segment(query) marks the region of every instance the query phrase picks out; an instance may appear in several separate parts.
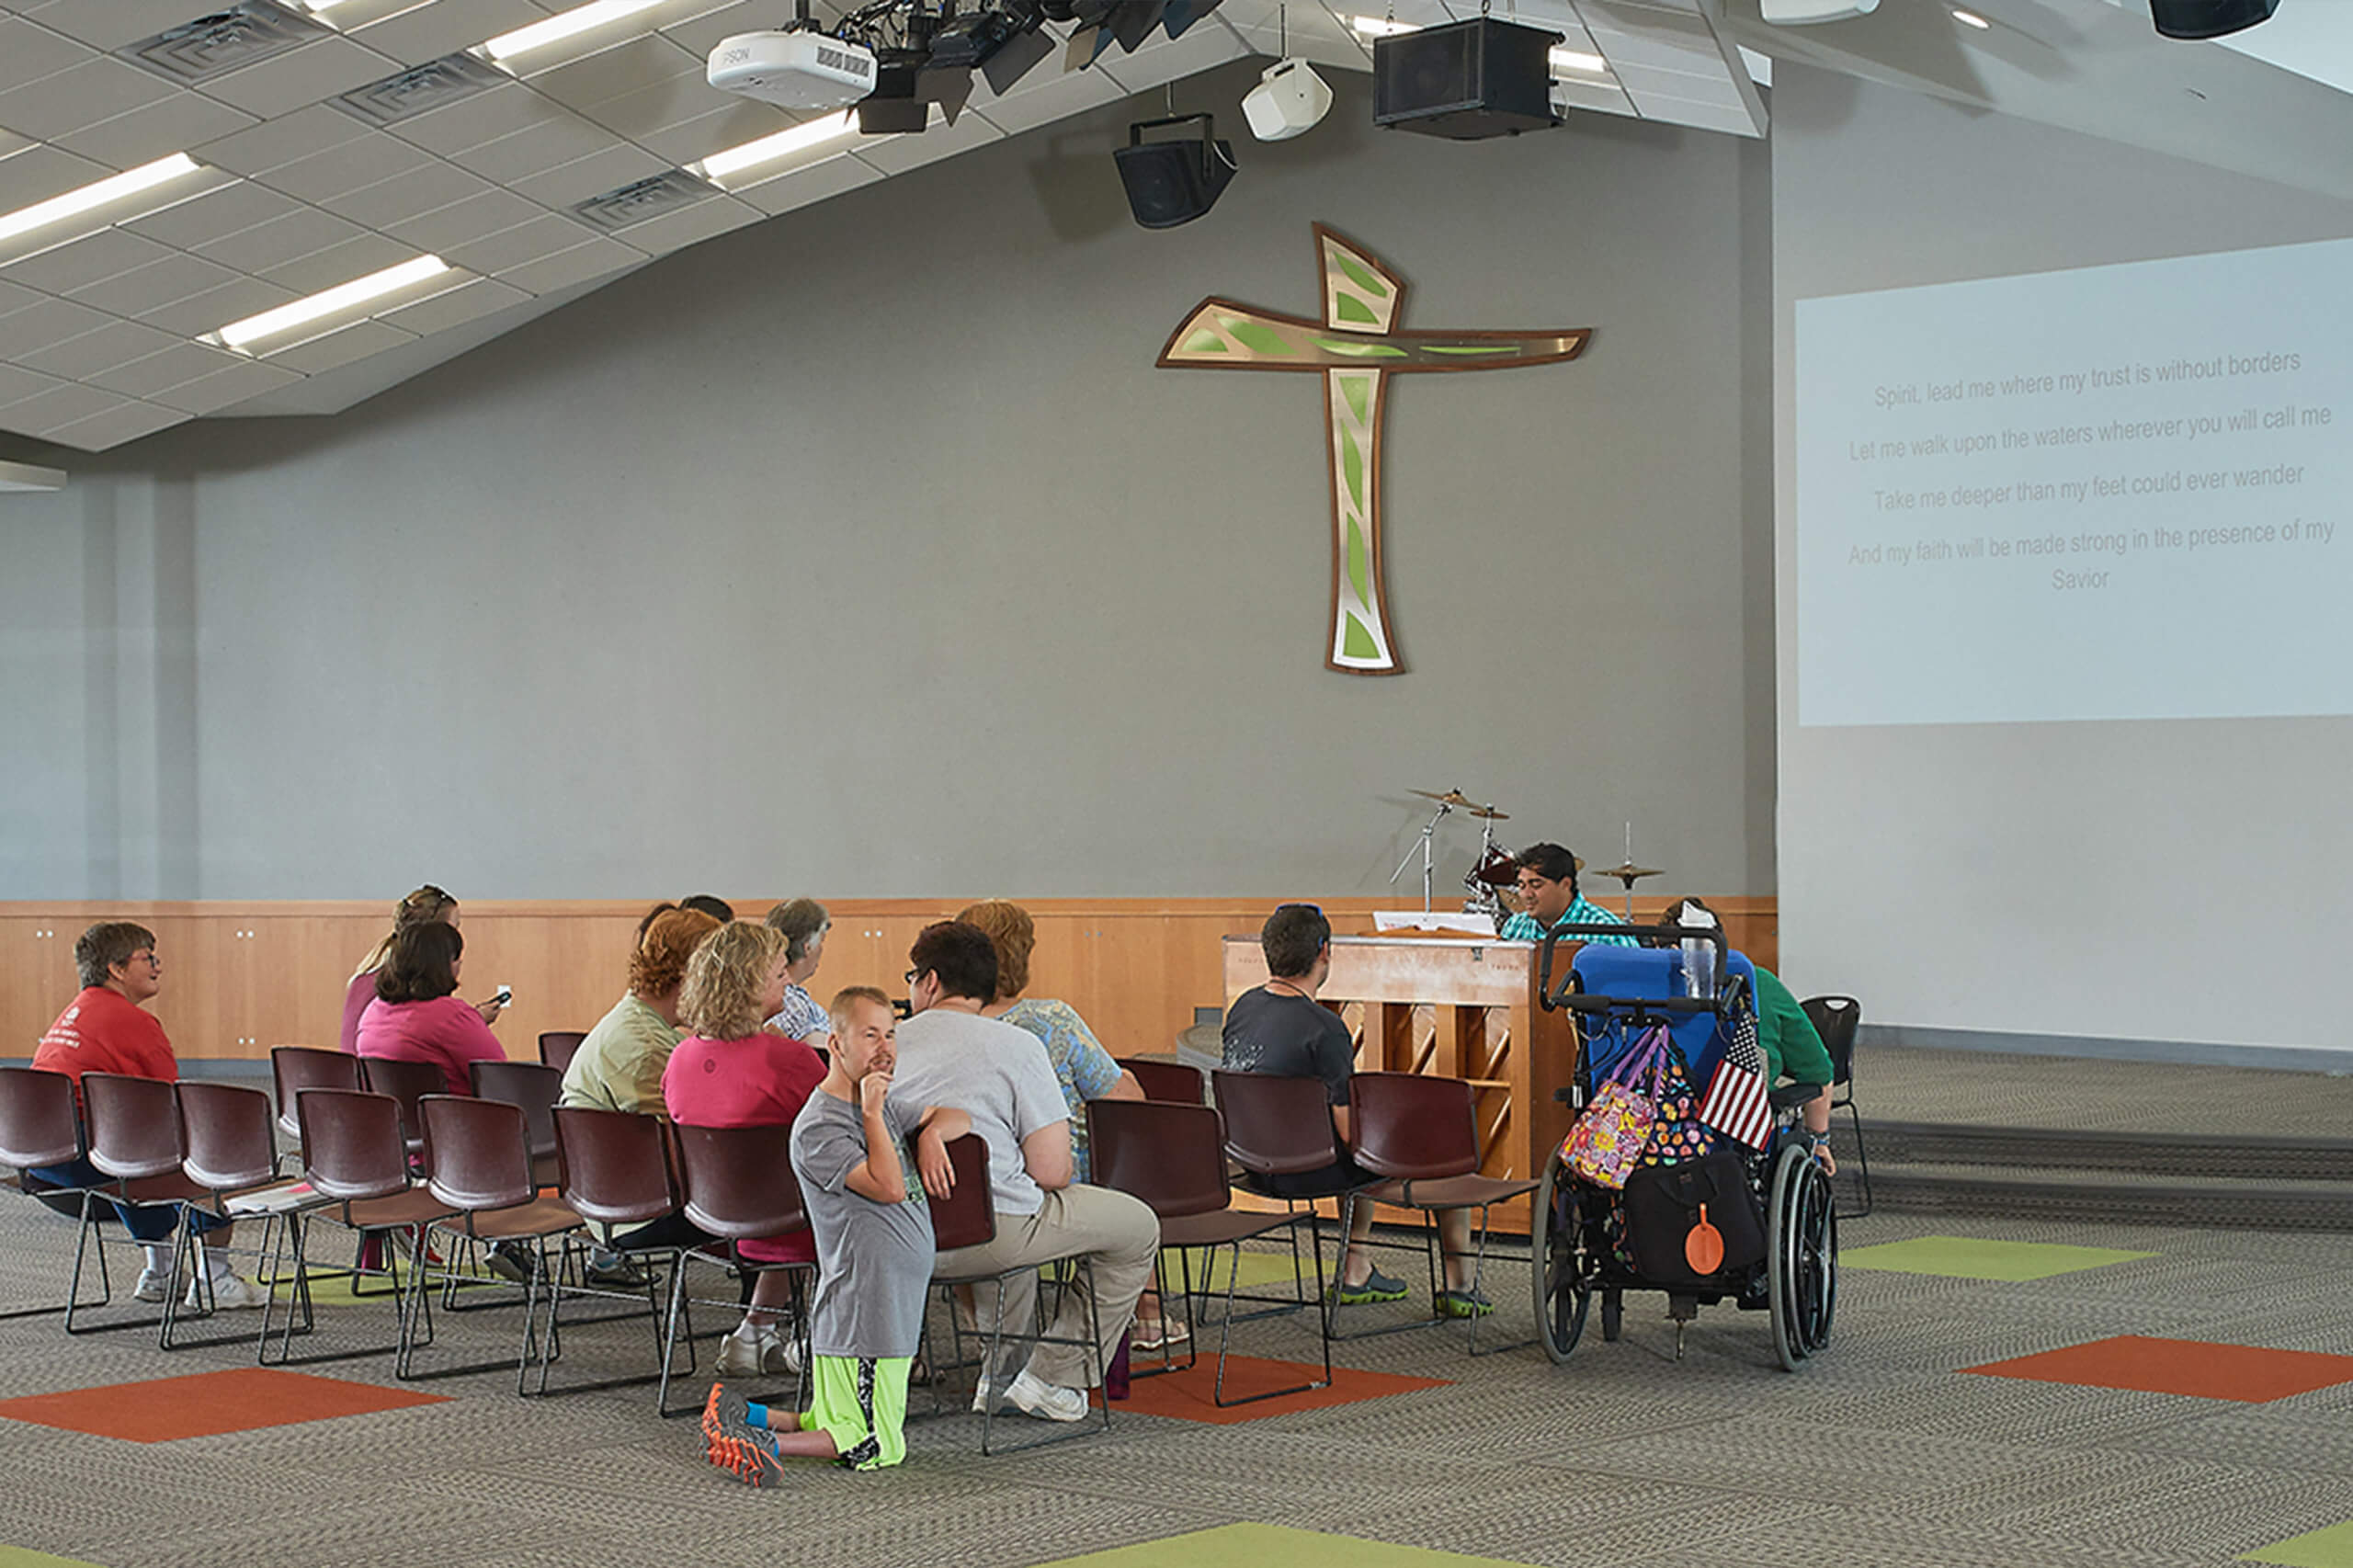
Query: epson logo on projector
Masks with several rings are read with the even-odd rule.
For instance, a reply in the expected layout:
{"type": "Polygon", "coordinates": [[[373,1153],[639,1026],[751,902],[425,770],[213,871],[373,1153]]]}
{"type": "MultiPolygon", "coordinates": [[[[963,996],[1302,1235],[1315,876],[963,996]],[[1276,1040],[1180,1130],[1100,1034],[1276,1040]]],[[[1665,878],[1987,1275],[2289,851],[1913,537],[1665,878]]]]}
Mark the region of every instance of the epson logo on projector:
{"type": "Polygon", "coordinates": [[[879,71],[873,51],[860,45],[811,31],[746,33],[722,40],[707,59],[707,79],[711,86],[793,108],[827,109],[853,105],[871,93],[879,71]]]}

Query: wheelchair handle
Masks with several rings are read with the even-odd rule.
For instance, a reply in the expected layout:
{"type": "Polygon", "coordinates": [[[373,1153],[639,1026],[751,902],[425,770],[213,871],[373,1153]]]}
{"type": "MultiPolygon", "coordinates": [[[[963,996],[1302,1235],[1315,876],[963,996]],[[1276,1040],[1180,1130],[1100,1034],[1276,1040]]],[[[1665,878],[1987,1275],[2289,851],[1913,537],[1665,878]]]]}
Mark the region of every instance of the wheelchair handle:
{"type": "MultiPolygon", "coordinates": [[[[1564,938],[1578,941],[1596,937],[1654,937],[1676,942],[1694,938],[1713,941],[1717,949],[1716,973],[1724,975],[1731,946],[1722,927],[1687,927],[1666,925],[1642,926],[1613,923],[1563,925],[1546,931],[1540,940],[1539,1001],[1544,1010],[1558,1010],[1568,1006],[1574,972],[1564,978],[1557,993],[1551,982],[1555,944],[1564,938]]],[[[1701,1002],[1697,1006],[1686,1005],[1677,1009],[1683,1012],[1719,1010],[1711,1003],[1701,1002]]]]}

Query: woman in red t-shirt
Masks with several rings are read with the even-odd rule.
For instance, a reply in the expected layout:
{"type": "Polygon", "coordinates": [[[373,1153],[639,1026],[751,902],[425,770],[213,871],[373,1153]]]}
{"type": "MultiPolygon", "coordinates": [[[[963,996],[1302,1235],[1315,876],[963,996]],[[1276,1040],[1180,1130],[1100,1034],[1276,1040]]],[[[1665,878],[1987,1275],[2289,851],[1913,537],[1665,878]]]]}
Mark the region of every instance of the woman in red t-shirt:
{"type": "MultiPolygon", "coordinates": [[[[665,1106],[672,1120],[690,1127],[776,1127],[778,1158],[786,1159],[790,1126],[826,1071],[824,1060],[807,1044],[763,1030],[763,1021],[779,1011],[787,983],[788,941],[782,934],[761,925],[738,921],[721,926],[694,949],[676,1003],[679,1023],[690,1032],[672,1052],[662,1078],[665,1106]]],[[[779,1330],[776,1312],[790,1300],[789,1275],[777,1271],[759,1274],[744,1323],[722,1343],[718,1359],[720,1373],[742,1376],[794,1369],[791,1343],[779,1330]]],[[[813,1236],[805,1228],[786,1236],[739,1243],[740,1254],[756,1262],[814,1263],[813,1236]]]]}

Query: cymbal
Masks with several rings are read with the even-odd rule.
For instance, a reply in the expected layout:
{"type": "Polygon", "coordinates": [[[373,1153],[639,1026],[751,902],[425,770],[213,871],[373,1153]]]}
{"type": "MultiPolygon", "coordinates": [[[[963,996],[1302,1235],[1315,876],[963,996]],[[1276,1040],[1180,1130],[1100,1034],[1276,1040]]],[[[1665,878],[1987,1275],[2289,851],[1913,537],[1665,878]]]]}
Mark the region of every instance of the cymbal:
{"type": "Polygon", "coordinates": [[[1598,870],[1594,874],[1620,880],[1630,887],[1636,880],[1664,874],[1661,869],[1639,867],[1627,860],[1617,867],[1598,870]]]}
{"type": "Polygon", "coordinates": [[[1483,805],[1453,790],[1442,793],[1411,789],[1410,793],[1453,807],[1463,809],[1468,815],[1485,820],[1508,820],[1508,813],[1495,810],[1492,805],[1483,805]]]}

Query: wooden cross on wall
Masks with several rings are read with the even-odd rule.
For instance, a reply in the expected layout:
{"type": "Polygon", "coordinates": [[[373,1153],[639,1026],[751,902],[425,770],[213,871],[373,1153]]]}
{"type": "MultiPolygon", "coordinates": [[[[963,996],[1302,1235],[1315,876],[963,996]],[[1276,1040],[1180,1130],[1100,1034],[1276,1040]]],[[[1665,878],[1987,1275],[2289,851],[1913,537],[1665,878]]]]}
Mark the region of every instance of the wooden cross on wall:
{"type": "Polygon", "coordinates": [[[1392,374],[1507,369],[1575,358],[1591,335],[1589,328],[1535,333],[1399,330],[1406,284],[1365,249],[1321,223],[1314,225],[1323,308],[1321,322],[1266,312],[1213,296],[1202,301],[1166,341],[1156,366],[1320,373],[1325,380],[1326,443],[1332,464],[1333,603],[1326,667],[1353,675],[1402,673],[1386,602],[1380,520],[1381,456],[1388,381],[1392,374]]]}

